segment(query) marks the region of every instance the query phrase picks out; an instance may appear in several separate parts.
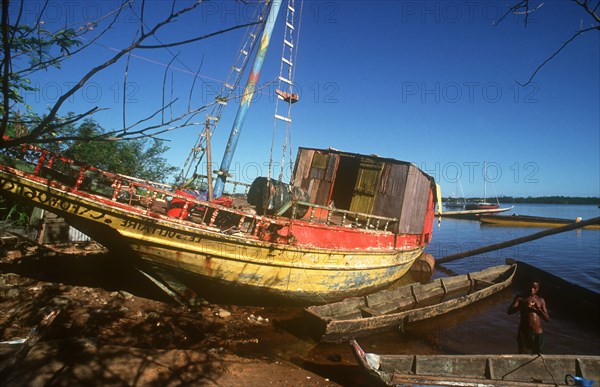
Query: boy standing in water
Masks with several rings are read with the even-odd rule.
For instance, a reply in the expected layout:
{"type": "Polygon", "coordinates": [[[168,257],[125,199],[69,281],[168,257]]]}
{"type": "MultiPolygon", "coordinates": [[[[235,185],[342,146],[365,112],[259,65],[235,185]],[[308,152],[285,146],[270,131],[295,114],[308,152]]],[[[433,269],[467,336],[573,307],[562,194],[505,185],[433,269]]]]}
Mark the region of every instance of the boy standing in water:
{"type": "Polygon", "coordinates": [[[544,299],[538,295],[540,284],[535,280],[531,282],[529,295],[526,297],[517,296],[507,310],[507,314],[513,314],[520,311],[520,321],[517,338],[518,344],[518,353],[527,353],[538,354],[542,353],[544,346],[544,340],[542,327],[540,317],[549,323],[549,315],[546,308],[546,304],[544,299]]]}

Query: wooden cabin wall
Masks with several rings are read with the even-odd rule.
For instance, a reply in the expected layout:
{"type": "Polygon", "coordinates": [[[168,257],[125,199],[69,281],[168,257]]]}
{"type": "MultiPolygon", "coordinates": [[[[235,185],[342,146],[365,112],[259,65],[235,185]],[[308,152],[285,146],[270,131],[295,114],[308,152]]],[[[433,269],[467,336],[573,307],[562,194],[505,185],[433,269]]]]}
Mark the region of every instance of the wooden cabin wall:
{"type": "Polygon", "coordinates": [[[405,192],[405,186],[409,171],[409,164],[396,164],[386,163],[383,168],[380,180],[378,183],[378,193],[375,202],[373,213],[380,216],[395,218],[401,216],[405,192]]]}
{"type": "Polygon", "coordinates": [[[298,156],[296,167],[294,185],[303,189],[309,193],[311,203],[327,206],[329,201],[333,182],[335,179],[339,156],[335,154],[324,154],[320,152],[312,150],[301,149],[298,156]]]}
{"type": "Polygon", "coordinates": [[[399,226],[399,233],[409,233],[413,234],[422,233],[424,224],[424,220],[426,215],[429,195],[430,183],[429,179],[414,165],[410,165],[407,180],[399,226]]]}
{"type": "Polygon", "coordinates": [[[316,152],[313,150],[303,149],[299,149],[295,166],[294,174],[294,178],[293,185],[297,187],[305,188],[302,184],[308,179],[310,172],[310,166],[312,162],[313,154],[316,152]]]}

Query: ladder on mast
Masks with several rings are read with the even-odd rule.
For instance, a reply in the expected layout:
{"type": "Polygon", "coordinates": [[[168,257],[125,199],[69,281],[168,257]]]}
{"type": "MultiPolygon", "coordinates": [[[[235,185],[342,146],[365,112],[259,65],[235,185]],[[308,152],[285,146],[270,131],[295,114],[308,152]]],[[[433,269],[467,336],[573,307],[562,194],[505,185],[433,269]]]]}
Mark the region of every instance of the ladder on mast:
{"type": "MultiPolygon", "coordinates": [[[[275,123],[274,131],[276,131],[278,121],[283,122],[285,129],[285,137],[283,147],[282,162],[280,168],[280,174],[279,179],[281,180],[284,167],[286,149],[290,144],[290,127],[292,122],[291,113],[291,105],[299,100],[298,94],[294,92],[294,68],[295,52],[297,41],[297,33],[295,25],[295,18],[296,10],[294,4],[294,0],[288,0],[285,22],[283,44],[281,59],[280,72],[278,78],[278,86],[275,91],[276,95],[275,114],[274,113],[275,123]]],[[[272,166],[272,161],[268,172],[270,177],[272,166]]]]}

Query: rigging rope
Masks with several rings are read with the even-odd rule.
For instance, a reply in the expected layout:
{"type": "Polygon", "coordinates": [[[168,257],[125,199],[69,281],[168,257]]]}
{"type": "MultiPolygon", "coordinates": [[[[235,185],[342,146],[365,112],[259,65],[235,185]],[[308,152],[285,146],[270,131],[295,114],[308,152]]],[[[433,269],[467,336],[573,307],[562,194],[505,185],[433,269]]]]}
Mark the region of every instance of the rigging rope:
{"type": "Polygon", "coordinates": [[[295,27],[296,13],[294,5],[294,0],[288,0],[287,12],[285,19],[284,35],[283,42],[278,87],[276,91],[276,101],[274,121],[270,153],[267,181],[270,181],[274,169],[273,162],[273,157],[278,123],[279,119],[285,122],[285,132],[282,146],[281,163],[279,166],[279,172],[278,181],[282,182],[286,158],[286,151],[289,147],[289,152],[290,172],[293,172],[292,159],[291,132],[291,105],[297,101],[297,94],[294,94],[294,86],[295,69],[294,65],[297,57],[303,5],[303,0],[300,3],[300,12],[298,18],[298,28],[295,27]],[[284,103],[285,115],[279,114],[280,108],[280,103],[284,103]]]}
{"type": "MultiPolygon", "coordinates": [[[[207,116],[207,130],[210,130],[211,139],[227,102],[236,97],[232,97],[233,91],[237,89],[249,62],[249,59],[256,46],[257,38],[265,27],[265,23],[260,23],[247,28],[228,75],[222,84],[219,95],[215,98],[216,103],[211,111],[207,116]]],[[[177,180],[178,183],[185,181],[189,175],[192,163],[195,161],[194,173],[195,175],[203,158],[205,153],[206,132],[202,131],[199,135],[194,146],[185,161],[177,180]]],[[[265,22],[269,7],[270,1],[264,1],[262,7],[257,7],[252,18],[265,22]]]]}

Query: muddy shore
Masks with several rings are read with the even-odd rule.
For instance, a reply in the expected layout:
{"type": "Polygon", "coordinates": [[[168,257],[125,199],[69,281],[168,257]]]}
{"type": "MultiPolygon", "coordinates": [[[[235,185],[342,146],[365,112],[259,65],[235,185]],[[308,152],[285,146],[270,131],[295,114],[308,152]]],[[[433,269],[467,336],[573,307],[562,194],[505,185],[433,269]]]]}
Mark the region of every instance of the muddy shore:
{"type": "Polygon", "coordinates": [[[140,274],[114,260],[107,253],[73,254],[24,254],[12,251],[0,260],[0,384],[10,386],[37,385],[219,385],[276,386],[280,385],[309,386],[368,385],[368,381],[355,363],[349,348],[336,346],[332,351],[312,351],[316,344],[296,321],[301,321],[301,308],[217,304],[201,298],[192,305],[180,306],[140,274]],[[5,366],[32,333],[41,330],[39,325],[43,318],[54,309],[59,311],[54,321],[44,329],[40,338],[23,360],[9,367],[5,366]]]}
{"type": "MultiPolygon", "coordinates": [[[[213,290],[196,298],[189,304],[182,306],[169,297],[147,278],[113,254],[79,247],[73,251],[49,252],[34,255],[29,251],[9,251],[0,262],[0,385],[17,386],[57,385],[64,386],[96,384],[124,386],[143,385],[350,386],[369,386],[371,382],[358,366],[348,344],[323,344],[314,341],[299,306],[250,306],[224,299],[213,290]],[[22,359],[7,367],[32,332],[40,334],[39,340],[22,359]],[[60,311],[53,322],[43,329],[39,323],[53,310],[60,311]]],[[[432,353],[512,353],[516,350],[515,333],[518,322],[515,316],[506,315],[506,308],[514,295],[514,290],[508,289],[465,309],[406,327],[401,331],[389,332],[360,340],[364,350],[381,353],[427,354],[432,353]]],[[[546,324],[547,353],[591,354],[600,356],[600,332],[595,321],[578,320],[553,308],[551,324],[546,324]]]]}

